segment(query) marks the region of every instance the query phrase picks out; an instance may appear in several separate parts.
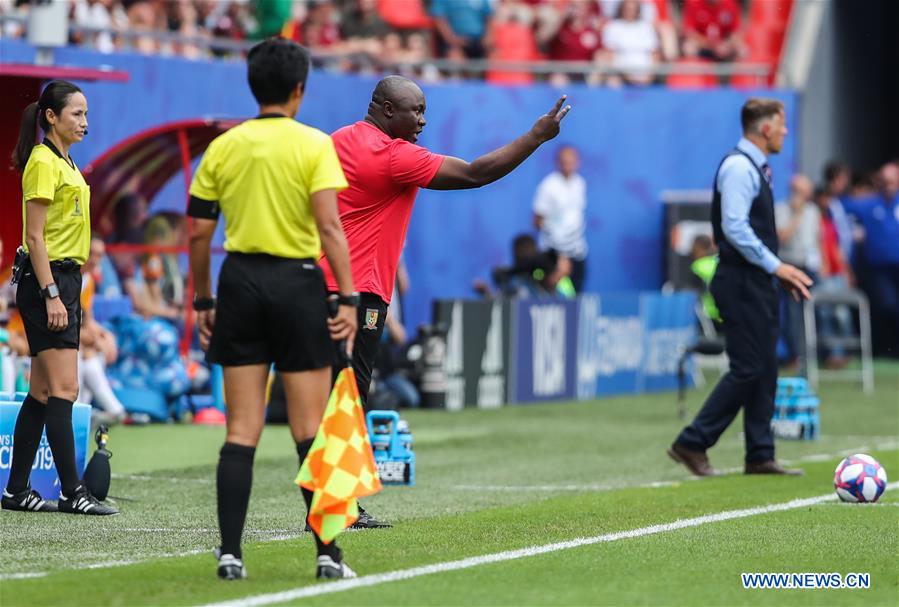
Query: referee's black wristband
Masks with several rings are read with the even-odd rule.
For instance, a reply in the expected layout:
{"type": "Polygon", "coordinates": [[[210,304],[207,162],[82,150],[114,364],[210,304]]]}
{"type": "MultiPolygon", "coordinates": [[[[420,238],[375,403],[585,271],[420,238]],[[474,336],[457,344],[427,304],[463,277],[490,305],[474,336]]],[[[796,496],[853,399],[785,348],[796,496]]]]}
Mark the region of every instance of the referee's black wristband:
{"type": "Polygon", "coordinates": [[[211,310],[215,308],[215,298],[211,297],[195,297],[192,303],[193,309],[196,311],[206,311],[211,310]]]}
{"type": "Polygon", "coordinates": [[[357,307],[359,306],[361,302],[359,292],[354,292],[353,294],[347,295],[338,294],[337,301],[338,305],[357,307]]]}

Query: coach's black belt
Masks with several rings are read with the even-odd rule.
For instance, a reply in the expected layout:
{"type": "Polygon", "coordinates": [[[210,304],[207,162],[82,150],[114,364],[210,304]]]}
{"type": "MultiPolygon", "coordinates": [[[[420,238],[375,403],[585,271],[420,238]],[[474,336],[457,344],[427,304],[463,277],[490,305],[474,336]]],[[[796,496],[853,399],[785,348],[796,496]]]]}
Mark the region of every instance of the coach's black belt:
{"type": "Polygon", "coordinates": [[[64,259],[60,260],[55,260],[50,262],[50,268],[62,271],[70,271],[79,270],[81,266],[75,261],[71,259],[64,259]]]}

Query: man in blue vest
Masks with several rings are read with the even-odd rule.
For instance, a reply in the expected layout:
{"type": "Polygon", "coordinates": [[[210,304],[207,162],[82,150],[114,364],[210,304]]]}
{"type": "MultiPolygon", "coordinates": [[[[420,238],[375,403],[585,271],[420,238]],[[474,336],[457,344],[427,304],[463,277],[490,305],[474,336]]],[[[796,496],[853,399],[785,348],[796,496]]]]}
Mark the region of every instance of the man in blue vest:
{"type": "Polygon", "coordinates": [[[723,321],[730,369],[717,385],[692,423],[683,430],[668,451],[669,456],[698,476],[713,476],[718,474],[709,462],[705,452],[714,445],[743,407],[746,474],[802,474],[802,470],[785,470],[775,460],[773,435],[771,429],[777,378],[778,299],[775,277],[796,300],[809,297],[810,278],[794,266],[781,262],[777,256],[778,246],[770,170],[766,156],[780,152],[787,130],[784,106],[777,100],[754,98],[745,103],[740,114],[744,136],[719,166],[713,188],[712,222],[715,239],[719,249],[719,264],[710,287],[723,321]]]}

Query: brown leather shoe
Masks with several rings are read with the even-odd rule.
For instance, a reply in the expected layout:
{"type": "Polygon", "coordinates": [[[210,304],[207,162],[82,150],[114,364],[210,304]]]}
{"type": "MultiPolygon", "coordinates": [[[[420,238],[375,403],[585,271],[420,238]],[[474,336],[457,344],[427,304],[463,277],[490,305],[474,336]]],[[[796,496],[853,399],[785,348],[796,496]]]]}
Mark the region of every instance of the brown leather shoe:
{"type": "Polygon", "coordinates": [[[673,443],[671,447],[667,450],[667,454],[676,462],[680,463],[686,466],[692,474],[702,477],[707,476],[718,476],[720,473],[711,466],[705,452],[691,450],[677,443],[673,443]]]}
{"type": "Polygon", "coordinates": [[[744,473],[748,475],[751,474],[764,474],[785,475],[800,476],[804,475],[804,470],[800,469],[784,469],[775,459],[763,462],[751,463],[745,463],[744,473]]]}

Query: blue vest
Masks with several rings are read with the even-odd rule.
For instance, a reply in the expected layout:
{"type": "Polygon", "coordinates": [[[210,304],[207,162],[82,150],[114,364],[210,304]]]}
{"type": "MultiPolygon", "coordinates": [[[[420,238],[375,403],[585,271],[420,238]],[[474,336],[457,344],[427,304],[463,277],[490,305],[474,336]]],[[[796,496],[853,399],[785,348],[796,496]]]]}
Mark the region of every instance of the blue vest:
{"type": "Polygon", "coordinates": [[[737,149],[724,158],[718,168],[713,186],[712,213],[711,217],[714,237],[719,250],[719,258],[721,263],[732,265],[750,265],[754,268],[758,267],[747,260],[727,239],[722,228],[721,193],[718,188],[718,174],[725,160],[731,156],[739,154],[745,156],[752,164],[759,173],[760,181],[760,189],[758,195],[753,199],[749,213],[749,223],[751,228],[764,245],[776,255],[778,254],[778,241],[775,223],[774,198],[766,176],[747,154],[737,149]]]}

